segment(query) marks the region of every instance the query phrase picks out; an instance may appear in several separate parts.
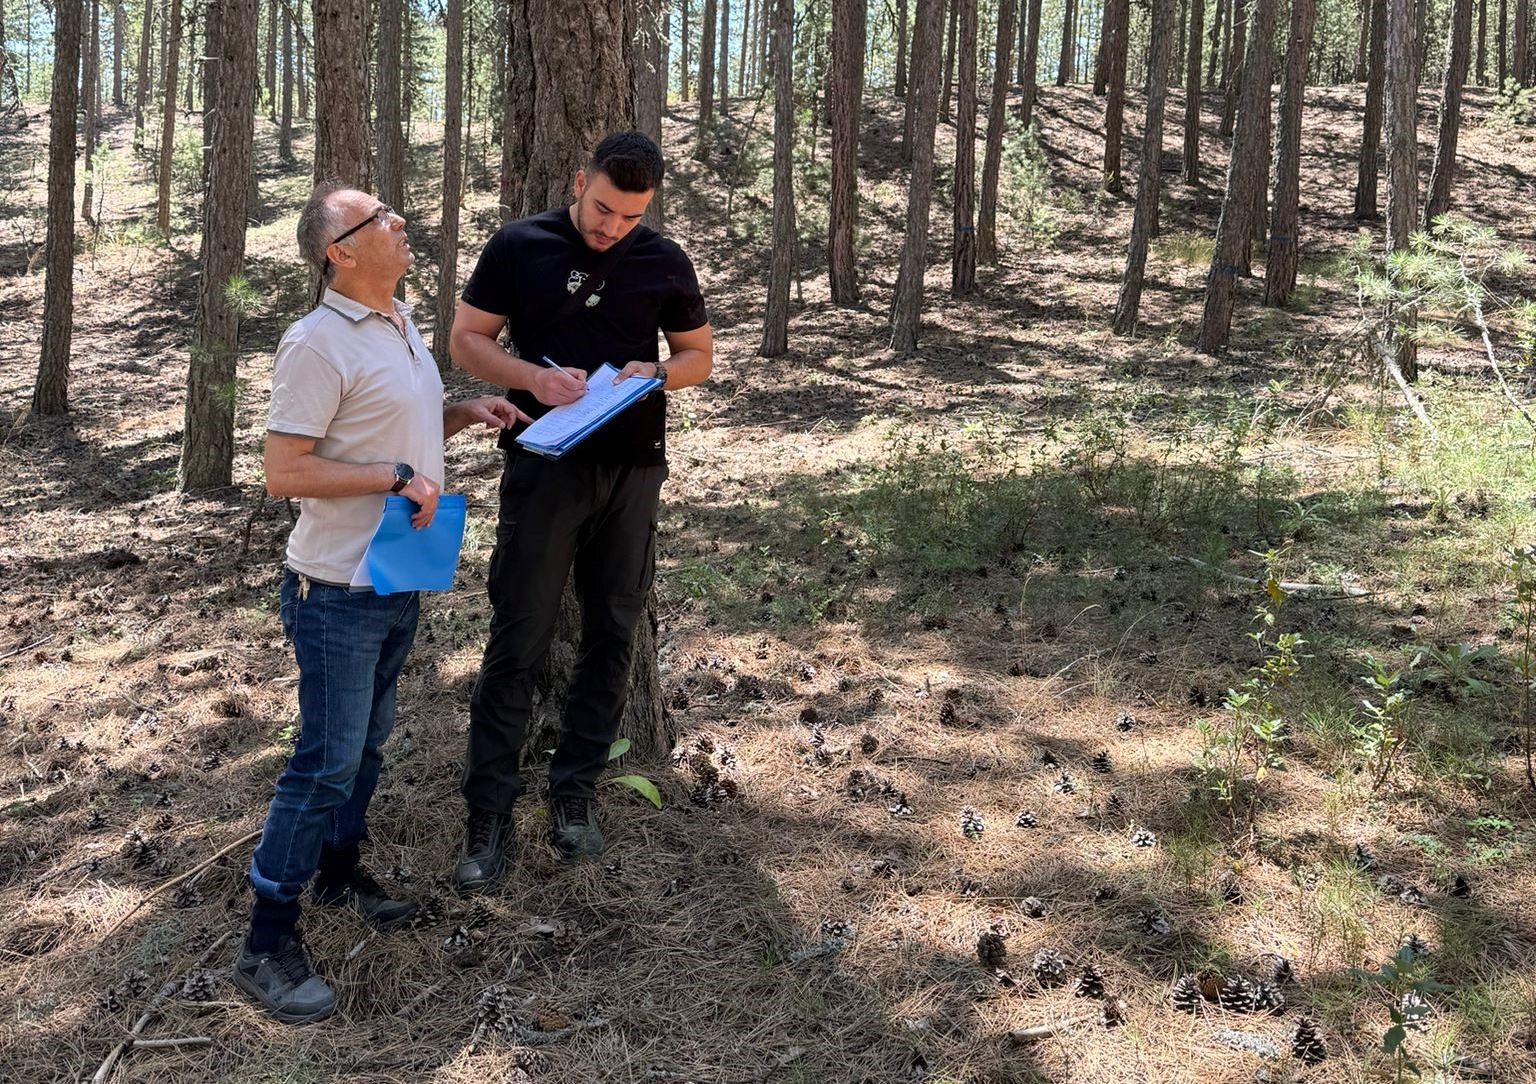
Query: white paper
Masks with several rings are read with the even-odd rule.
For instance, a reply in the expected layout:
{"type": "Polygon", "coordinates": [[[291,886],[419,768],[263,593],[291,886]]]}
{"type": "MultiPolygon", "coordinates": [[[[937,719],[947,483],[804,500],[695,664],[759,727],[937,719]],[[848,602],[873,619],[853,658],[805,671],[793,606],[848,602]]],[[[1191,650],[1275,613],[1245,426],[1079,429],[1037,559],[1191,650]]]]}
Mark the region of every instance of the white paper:
{"type": "Polygon", "coordinates": [[[652,381],[639,377],[632,377],[618,384],[612,383],[619,370],[606,363],[588,377],[586,394],[574,402],[554,408],[537,420],[520,435],[519,439],[546,447],[559,447],[569,438],[581,432],[606,415],[616,413],[649,390],[652,381]]]}

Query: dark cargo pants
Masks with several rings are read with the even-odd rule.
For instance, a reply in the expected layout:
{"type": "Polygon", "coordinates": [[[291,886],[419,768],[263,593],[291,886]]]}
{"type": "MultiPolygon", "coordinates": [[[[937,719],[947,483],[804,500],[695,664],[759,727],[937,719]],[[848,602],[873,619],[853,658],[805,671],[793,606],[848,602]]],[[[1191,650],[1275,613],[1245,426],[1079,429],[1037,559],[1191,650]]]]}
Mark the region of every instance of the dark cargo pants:
{"type": "Polygon", "coordinates": [[[563,591],[572,568],[583,630],[556,751],[550,767],[550,794],[591,795],[615,737],[626,700],[634,634],[653,580],[657,505],[667,469],[664,465],[639,467],[546,460],[510,451],[501,482],[498,528],[487,584],[493,615],[482,665],[471,696],[469,741],[462,791],[469,806],[506,814],[523,790],[521,766],[536,679],[550,645],[563,591]]]}

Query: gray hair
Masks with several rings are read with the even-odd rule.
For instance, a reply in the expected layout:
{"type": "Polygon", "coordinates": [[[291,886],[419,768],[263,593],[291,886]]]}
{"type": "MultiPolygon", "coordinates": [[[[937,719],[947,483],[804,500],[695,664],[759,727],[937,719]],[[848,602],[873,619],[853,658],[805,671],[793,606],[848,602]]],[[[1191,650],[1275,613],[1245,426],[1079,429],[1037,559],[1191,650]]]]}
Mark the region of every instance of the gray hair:
{"type": "Polygon", "coordinates": [[[300,256],[317,272],[323,271],[323,281],[328,281],[335,271],[327,264],[326,252],[332,239],[343,230],[340,213],[332,206],[330,199],[335,193],[351,187],[339,181],[329,180],[316,184],[299,216],[296,235],[300,256]]]}

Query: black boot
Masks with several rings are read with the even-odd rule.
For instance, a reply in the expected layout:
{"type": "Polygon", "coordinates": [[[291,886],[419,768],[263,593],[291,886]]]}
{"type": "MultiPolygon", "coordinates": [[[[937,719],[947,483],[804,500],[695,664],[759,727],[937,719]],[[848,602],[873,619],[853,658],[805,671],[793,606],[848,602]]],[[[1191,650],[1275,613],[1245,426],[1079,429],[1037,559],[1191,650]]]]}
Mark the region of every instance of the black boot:
{"type": "Polygon", "coordinates": [[[315,882],[314,895],[316,902],[327,907],[354,907],[369,924],[380,930],[393,929],[408,923],[418,910],[417,903],[392,899],[384,887],[359,863],[344,872],[322,872],[315,882]]]}
{"type": "Polygon", "coordinates": [[[577,795],[552,795],[549,802],[551,841],[564,860],[572,860],[600,856],[604,847],[604,839],[596,823],[595,804],[591,798],[577,795]]]}
{"type": "Polygon", "coordinates": [[[513,837],[514,822],[511,814],[501,814],[486,810],[471,808],[467,819],[464,842],[458,855],[453,875],[454,882],[460,891],[470,893],[481,891],[494,886],[504,873],[507,864],[506,849],[513,837]]]}
{"type": "Polygon", "coordinates": [[[253,996],[269,1014],[284,1023],[299,1024],[314,1022],[328,1018],[336,1009],[336,999],[333,989],[312,969],[300,938],[297,932],[280,937],[274,949],[265,952],[252,950],[249,939],[244,940],[234,962],[233,979],[236,985],[253,996]]]}

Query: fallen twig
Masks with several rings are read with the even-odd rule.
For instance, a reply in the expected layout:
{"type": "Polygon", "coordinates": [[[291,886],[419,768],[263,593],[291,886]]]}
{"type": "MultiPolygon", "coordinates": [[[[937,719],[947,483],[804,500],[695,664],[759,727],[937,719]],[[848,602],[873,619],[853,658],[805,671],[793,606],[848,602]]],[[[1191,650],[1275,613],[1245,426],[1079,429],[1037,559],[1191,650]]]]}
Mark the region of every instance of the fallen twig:
{"type": "Polygon", "coordinates": [[[0,662],[33,649],[44,645],[50,642],[55,638],[55,634],[50,634],[31,643],[19,647],[0,655],[0,662]]]}
{"type": "Polygon", "coordinates": [[[524,1027],[515,1028],[513,1033],[519,1043],[532,1046],[552,1044],[563,1040],[580,1031],[606,1027],[611,1023],[606,1017],[595,1017],[575,1022],[566,1027],[546,1032],[524,1027]]]}
{"type": "Polygon", "coordinates": [[[119,929],[131,917],[148,902],[168,889],[177,885],[202,872],[228,853],[258,838],[261,833],[258,829],[221,849],[191,869],[163,883],[145,896],[101,936],[103,942],[119,929]]]}
{"type": "Polygon", "coordinates": [[[440,984],[432,984],[421,991],[394,1014],[398,1017],[405,1017],[431,997],[440,988],[440,984]]]}
{"type": "Polygon", "coordinates": [[[1479,292],[1470,279],[1463,264],[1461,271],[1466,299],[1471,308],[1475,322],[1480,332],[1486,356],[1504,395],[1529,425],[1536,429],[1536,421],[1515,396],[1507,384],[1498,364],[1488,328],[1483,313],[1479,292]]]}
{"type": "MultiPolygon", "coordinates": [[[[108,1077],[117,1061],[131,1048],[138,1044],[138,1038],[159,1010],[161,1005],[172,997],[179,986],[174,980],[166,980],[151,999],[144,1012],[130,1029],[128,1036],[111,1050],[93,1075],[92,1084],[102,1084],[108,1077]]],[[[235,931],[227,931],[206,948],[189,970],[194,970],[203,966],[235,931]]]]}
{"type": "MultiPolygon", "coordinates": [[[[1325,597],[1336,596],[1357,598],[1375,596],[1378,592],[1341,585],[1332,585],[1290,581],[1281,581],[1278,586],[1288,594],[1307,596],[1314,595],[1325,597]]],[[[1174,555],[1173,560],[1199,568],[1231,581],[1253,586],[1263,586],[1265,581],[1220,569],[1200,559],[1178,555],[1174,555]]]]}
{"type": "Polygon", "coordinates": [[[1068,1020],[1022,1029],[1013,1029],[1008,1032],[1008,1037],[1014,1041],[1021,1042],[1030,1042],[1052,1037],[1084,1023],[1090,1022],[1094,1018],[1085,1016],[1068,1020]]]}
{"type": "Polygon", "coordinates": [[[211,1045],[212,1039],[208,1037],[200,1036],[196,1037],[185,1037],[146,1039],[135,1039],[132,1045],[134,1049],[147,1048],[162,1048],[211,1045]]]}

